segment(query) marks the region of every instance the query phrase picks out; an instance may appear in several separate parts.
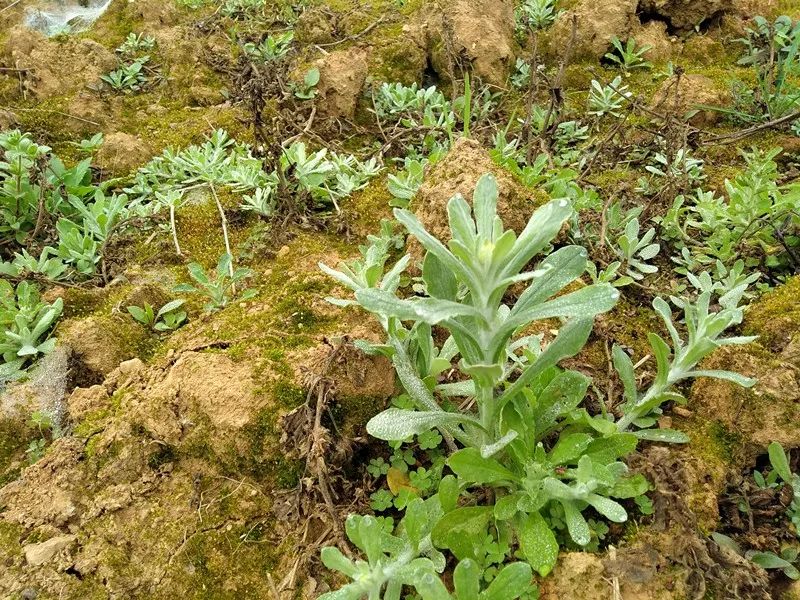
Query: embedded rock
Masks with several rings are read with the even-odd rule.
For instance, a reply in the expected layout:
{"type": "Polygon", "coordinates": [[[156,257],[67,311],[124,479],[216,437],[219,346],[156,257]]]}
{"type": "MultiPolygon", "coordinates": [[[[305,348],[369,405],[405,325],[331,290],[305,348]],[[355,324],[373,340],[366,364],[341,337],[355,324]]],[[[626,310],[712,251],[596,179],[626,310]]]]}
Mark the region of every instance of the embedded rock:
{"type": "Polygon", "coordinates": [[[486,82],[501,85],[505,84],[509,70],[515,59],[514,48],[514,4],[509,0],[448,0],[442,4],[442,12],[427,23],[430,32],[429,47],[432,65],[438,74],[444,78],[460,77],[459,61],[465,59],[472,65],[474,74],[486,82]]]}
{"type": "Polygon", "coordinates": [[[317,86],[318,99],[317,104],[322,115],[330,117],[352,119],[355,114],[357,103],[366,79],[368,70],[367,57],[367,51],[359,48],[350,49],[332,52],[315,63],[320,73],[320,80],[317,86]]]}
{"type": "Polygon", "coordinates": [[[116,175],[122,175],[126,174],[147,162],[152,154],[147,145],[139,137],[122,132],[115,132],[106,137],[95,158],[95,164],[102,169],[116,175]]]}
{"type": "Polygon", "coordinates": [[[692,124],[700,127],[716,124],[721,118],[721,112],[702,108],[704,106],[725,106],[728,102],[728,91],[706,76],[697,74],[683,74],[680,78],[677,88],[677,103],[676,99],[676,76],[667,79],[656,93],[652,103],[652,109],[661,112],[673,111],[676,106],[681,115],[688,115],[692,113],[688,120],[692,124]]]}
{"type": "Polygon", "coordinates": [[[38,566],[50,561],[60,552],[68,548],[76,542],[77,538],[74,534],[54,537],[44,542],[35,544],[30,544],[23,547],[23,549],[27,563],[32,566],[38,566]]]}
{"type": "Polygon", "coordinates": [[[594,0],[581,0],[570,9],[561,13],[545,37],[549,42],[549,53],[560,59],[566,52],[572,36],[573,19],[575,23],[575,36],[572,48],[572,58],[578,60],[602,58],[611,48],[611,41],[615,37],[625,41],[639,26],[637,15],[638,0],[610,0],[602,4],[602,10],[598,10],[598,3],[594,0]]]}

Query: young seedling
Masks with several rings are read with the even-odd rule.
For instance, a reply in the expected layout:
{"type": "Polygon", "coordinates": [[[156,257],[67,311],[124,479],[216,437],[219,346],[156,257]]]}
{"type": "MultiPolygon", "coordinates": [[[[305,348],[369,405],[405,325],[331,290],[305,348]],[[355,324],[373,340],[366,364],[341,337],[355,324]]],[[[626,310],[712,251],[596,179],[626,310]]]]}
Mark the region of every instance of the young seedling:
{"type": "Polygon", "coordinates": [[[178,328],[186,321],[187,313],[180,309],[186,301],[182,299],[179,299],[166,303],[155,313],[153,306],[146,302],[142,307],[136,306],[128,306],[127,310],[136,321],[155,331],[160,332],[172,331],[178,328]]]}
{"type": "Polygon", "coordinates": [[[250,299],[258,293],[256,289],[246,289],[237,295],[236,285],[253,276],[253,272],[249,269],[243,268],[237,268],[231,272],[232,260],[230,254],[223,254],[218,261],[215,273],[211,274],[206,272],[204,268],[198,263],[192,263],[188,265],[189,274],[197,285],[185,284],[178,285],[173,289],[177,292],[198,293],[207,297],[208,301],[204,306],[205,312],[212,312],[225,307],[234,299],[242,301],[250,299]]]}

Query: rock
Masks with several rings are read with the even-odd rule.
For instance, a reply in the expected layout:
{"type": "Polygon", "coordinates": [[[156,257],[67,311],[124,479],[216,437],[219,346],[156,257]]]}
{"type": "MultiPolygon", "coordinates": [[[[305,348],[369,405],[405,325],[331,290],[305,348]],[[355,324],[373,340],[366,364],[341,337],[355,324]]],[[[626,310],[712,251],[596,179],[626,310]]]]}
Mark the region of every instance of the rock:
{"type": "Polygon", "coordinates": [[[101,385],[95,385],[88,388],[75,388],[67,400],[67,404],[69,417],[73,423],[79,422],[90,414],[108,406],[109,397],[105,387],[101,385]]]}
{"type": "Polygon", "coordinates": [[[515,181],[508,172],[496,165],[487,152],[477,141],[460,137],[448,153],[426,175],[423,183],[411,204],[411,209],[415,211],[422,224],[435,236],[445,240],[449,239],[449,231],[446,206],[451,197],[459,192],[471,205],[472,195],[479,178],[488,172],[494,174],[498,183],[498,212],[506,227],[520,233],[535,209],[546,200],[546,194],[536,197],[535,193],[515,181]]]}
{"type": "MultiPolygon", "coordinates": [[[[728,105],[729,95],[728,90],[717,85],[713,80],[706,76],[697,74],[685,74],[681,76],[678,94],[677,108],[682,115],[696,111],[694,115],[689,118],[690,123],[697,126],[706,126],[715,124],[720,120],[722,115],[718,111],[698,109],[697,105],[718,106],[722,107],[728,105]]],[[[652,104],[652,109],[661,112],[672,111],[675,104],[675,76],[666,80],[655,94],[652,104]]]]}
{"type": "Polygon", "coordinates": [[[721,64],[725,57],[725,49],[722,43],[717,39],[709,35],[693,35],[688,37],[684,45],[681,55],[681,60],[685,61],[690,64],[707,65],[721,64]]]}
{"type": "Polygon", "coordinates": [[[146,365],[140,358],[134,358],[129,360],[124,361],[113,371],[109,375],[103,383],[104,387],[111,392],[116,389],[127,385],[145,371],[146,365]]]}
{"type": "Polygon", "coordinates": [[[165,378],[153,388],[152,395],[164,398],[175,398],[181,404],[189,408],[199,411],[208,418],[213,426],[221,430],[236,430],[248,424],[252,414],[266,403],[266,399],[259,395],[249,367],[246,363],[236,363],[223,354],[192,352],[184,352],[174,364],[165,378]]]}
{"type": "Polygon", "coordinates": [[[152,153],[148,146],[138,137],[122,132],[117,132],[107,135],[95,158],[95,164],[103,170],[116,175],[124,175],[145,163],[150,159],[152,153]]]}
{"type": "Polygon", "coordinates": [[[442,13],[436,15],[428,22],[431,65],[442,78],[460,77],[457,61],[462,58],[471,62],[474,74],[486,82],[504,86],[511,66],[515,60],[514,45],[514,3],[509,0],[448,0],[442,3],[442,13]]]}
{"type": "Polygon", "coordinates": [[[60,343],[72,349],[75,360],[73,369],[81,372],[73,374],[80,385],[88,386],[100,382],[123,361],[136,357],[141,348],[149,341],[149,335],[145,328],[124,318],[106,318],[93,316],[67,324],[59,334],[60,343]]]}
{"type": "Polygon", "coordinates": [[[56,536],[42,543],[34,544],[30,544],[23,547],[23,550],[27,563],[32,566],[38,566],[50,561],[58,553],[70,547],[78,538],[73,535],[56,536]]]}
{"type": "Polygon", "coordinates": [[[317,104],[321,115],[336,118],[352,119],[355,114],[357,103],[366,79],[368,70],[367,57],[367,51],[356,47],[345,50],[340,50],[332,52],[314,63],[320,74],[320,79],[317,88],[318,97],[317,104]]]}
{"type": "Polygon", "coordinates": [[[576,35],[571,57],[576,60],[593,59],[600,59],[609,51],[613,36],[625,41],[639,26],[637,15],[638,0],[609,0],[602,5],[602,10],[598,10],[598,3],[594,0],[580,0],[576,5],[560,14],[546,36],[550,55],[557,57],[563,56],[571,37],[573,17],[576,24],[576,35]]]}
{"type": "Polygon", "coordinates": [[[115,54],[94,40],[69,38],[65,42],[47,38],[23,26],[10,29],[8,33],[4,50],[11,63],[20,68],[30,70],[24,79],[25,88],[38,98],[47,98],[55,96],[63,96],[81,89],[87,85],[96,83],[101,75],[117,67],[117,59],[115,54]]]}
{"type": "Polygon", "coordinates": [[[332,13],[325,10],[321,7],[310,6],[301,12],[294,26],[295,36],[296,41],[304,45],[321,44],[330,43],[334,41],[332,34],[334,27],[332,20],[332,13]]]}
{"type": "Polygon", "coordinates": [[[646,46],[651,47],[645,55],[646,59],[655,63],[664,63],[670,60],[679,46],[677,39],[670,36],[667,31],[667,25],[662,21],[653,20],[646,23],[639,29],[633,35],[639,47],[646,46]]]}
{"type": "Polygon", "coordinates": [[[540,590],[540,600],[585,600],[609,597],[609,585],[605,578],[604,568],[601,555],[577,552],[561,553],[558,562],[550,576],[542,580],[540,590]]]}
{"type": "Polygon", "coordinates": [[[639,11],[666,21],[673,30],[688,32],[725,12],[733,12],[735,3],[733,0],[641,0],[639,11]]]}
{"type": "Polygon", "coordinates": [[[800,447],[800,432],[796,425],[800,420],[800,388],[797,374],[800,370],[800,314],[796,301],[800,280],[797,276],[751,305],[746,314],[742,329],[744,334],[760,336],[755,342],[745,346],[723,346],[703,363],[702,369],[726,369],[759,379],[756,385],[749,389],[722,380],[702,378],[695,381],[690,391],[689,402],[699,421],[712,424],[714,432],[728,455],[737,460],[737,464],[749,464],[775,440],[788,449],[800,447]]]}
{"type": "Polygon", "coordinates": [[[0,109],[0,130],[7,130],[12,128],[16,126],[18,122],[17,116],[12,112],[10,110],[0,109]]]}

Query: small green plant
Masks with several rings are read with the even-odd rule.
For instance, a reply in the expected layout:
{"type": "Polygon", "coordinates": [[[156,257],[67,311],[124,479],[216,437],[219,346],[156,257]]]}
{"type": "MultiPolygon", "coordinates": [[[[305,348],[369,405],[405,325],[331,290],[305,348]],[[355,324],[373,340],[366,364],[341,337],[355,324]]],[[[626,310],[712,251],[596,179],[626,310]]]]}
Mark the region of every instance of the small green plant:
{"type": "Polygon", "coordinates": [[[137,34],[131,31],[121,45],[116,48],[116,51],[121,57],[132,58],[143,52],[149,52],[155,49],[156,42],[155,37],[141,33],[137,34]]]}
{"type": "Polygon", "coordinates": [[[553,23],[560,13],[556,8],[556,0],[524,0],[517,8],[515,13],[517,30],[523,32],[529,29],[539,30],[548,28],[553,23]]]}
{"type": "Polygon", "coordinates": [[[54,430],[54,423],[51,415],[44,411],[39,410],[31,414],[31,425],[35,426],[39,432],[39,437],[30,442],[26,451],[29,463],[33,464],[37,462],[44,456],[44,452],[48,441],[48,434],[54,430]]]}
{"type": "Polygon", "coordinates": [[[525,89],[530,85],[531,71],[531,66],[529,62],[521,58],[517,58],[514,71],[511,75],[511,83],[513,87],[519,90],[525,89]]]}
{"type": "Polygon", "coordinates": [[[753,94],[751,104],[756,113],[749,115],[737,112],[737,116],[750,120],[776,119],[796,111],[800,105],[800,87],[797,82],[800,71],[800,22],[795,22],[790,16],[779,16],[772,24],[760,15],[753,19],[754,27],[749,29],[745,38],[739,40],[745,47],[745,55],[738,61],[740,65],[752,66],[756,71],[758,84],[753,94]]]}
{"type": "Polygon", "coordinates": [[[148,81],[148,77],[143,70],[145,66],[149,61],[150,57],[146,55],[129,62],[122,64],[119,68],[107,74],[101,76],[101,80],[107,84],[115,91],[127,94],[139,91],[141,91],[148,81]]]}
{"type": "Polygon", "coordinates": [[[800,564],[800,549],[796,546],[787,546],[781,549],[780,555],[770,551],[763,551],[749,550],[745,552],[731,537],[714,531],[711,535],[712,539],[721,547],[727,548],[737,554],[746,558],[766,570],[781,569],[786,576],[792,580],[796,580],[800,579],[800,569],[797,568],[800,564]]]}
{"type": "Polygon", "coordinates": [[[257,294],[257,290],[251,288],[241,291],[237,291],[237,285],[254,275],[250,269],[242,268],[232,269],[232,257],[228,254],[223,254],[218,261],[215,273],[211,274],[206,272],[204,268],[198,263],[189,263],[188,268],[190,277],[195,281],[196,285],[186,284],[180,284],[174,288],[174,292],[187,293],[198,293],[207,297],[208,301],[204,306],[205,312],[212,312],[225,307],[233,300],[243,301],[252,298],[257,294]]]}
{"type": "MultiPolygon", "coordinates": [[[[647,262],[657,255],[660,249],[660,244],[652,242],[656,233],[655,228],[651,228],[640,237],[640,225],[638,217],[627,221],[623,234],[618,237],[615,244],[608,241],[611,247],[621,261],[621,267],[628,278],[625,284],[643,279],[646,275],[656,273],[659,268],[647,262]]],[[[624,283],[616,283],[617,287],[624,283]]]]}
{"type": "Polygon", "coordinates": [[[290,30],[289,31],[273,35],[269,35],[257,44],[253,42],[246,42],[242,46],[248,57],[254,60],[265,63],[281,59],[289,52],[292,43],[294,39],[294,32],[290,30]]]}
{"type": "Polygon", "coordinates": [[[649,46],[644,46],[638,47],[634,38],[629,38],[625,44],[615,36],[611,41],[613,47],[613,51],[605,54],[604,58],[618,65],[624,73],[636,69],[648,69],[652,67],[651,63],[645,60],[644,55],[652,48],[649,46]]]}
{"type": "Polygon", "coordinates": [[[703,160],[692,157],[687,149],[681,148],[675,154],[672,159],[663,153],[656,153],[653,157],[653,164],[645,166],[646,170],[656,176],[662,178],[668,178],[679,181],[684,181],[689,185],[693,186],[705,179],[705,175],[703,171],[704,164],[703,160]]]}
{"type": "Polygon", "coordinates": [[[241,208],[245,211],[250,211],[267,218],[272,217],[276,211],[276,200],[273,187],[259,187],[254,190],[252,194],[246,194],[242,196],[242,201],[241,208]]]}
{"type": "Polygon", "coordinates": [[[792,490],[792,500],[786,511],[789,518],[794,526],[796,536],[800,539],[800,475],[792,471],[790,467],[787,455],[780,443],[776,442],[772,442],[768,448],[768,453],[771,465],[776,477],[792,490]]]}
{"type": "Polygon", "coordinates": [[[22,277],[30,275],[38,276],[51,281],[58,281],[64,279],[68,271],[68,265],[58,257],[56,249],[46,245],[38,258],[30,254],[27,250],[23,249],[15,254],[12,261],[0,263],[0,274],[16,277],[22,277]]]}
{"type": "Polygon", "coordinates": [[[739,285],[718,299],[719,310],[711,310],[711,292],[702,292],[695,302],[680,301],[684,313],[684,323],[688,336],[687,340],[682,340],[675,325],[669,305],[661,298],[655,298],[652,306],[663,320],[672,342],[671,347],[660,335],[650,332],[648,337],[656,362],[656,376],[649,388],[642,395],[637,390],[633,364],[630,358],[620,347],[615,345],[612,352],[614,365],[624,385],[623,417],[616,423],[619,431],[627,431],[632,425],[639,429],[633,432],[641,438],[663,441],[686,441],[685,435],[663,429],[655,430],[648,429],[655,424],[662,404],[668,401],[683,402],[682,396],[671,389],[677,383],[687,378],[702,377],[711,377],[730,381],[744,387],[753,387],[755,380],[730,371],[696,369],[697,365],[719,346],[746,344],[754,341],[756,337],[720,337],[725,330],[740,323],[743,316],[743,309],[739,305],[746,289],[746,285],[739,285]]]}
{"type": "Polygon", "coordinates": [[[307,100],[315,98],[317,94],[317,86],[320,80],[320,71],[315,67],[308,70],[305,74],[301,82],[292,84],[293,93],[295,97],[303,100],[307,100]]]}
{"type": "Polygon", "coordinates": [[[70,144],[76,147],[81,152],[85,154],[94,154],[102,145],[104,141],[104,136],[102,132],[98,132],[90,138],[81,140],[80,142],[70,142],[70,144]]]}
{"type": "Polygon", "coordinates": [[[47,354],[55,348],[56,339],[49,336],[63,309],[63,301],[60,297],[51,304],[43,302],[36,286],[25,281],[18,283],[16,289],[6,280],[0,279],[0,326],[3,336],[0,340],[0,355],[2,359],[0,366],[0,380],[18,379],[24,375],[24,368],[41,355],[47,354]]]}
{"type": "Polygon", "coordinates": [[[627,86],[622,84],[622,78],[618,76],[608,85],[603,85],[596,80],[592,80],[588,102],[589,114],[599,117],[610,115],[619,118],[622,116],[622,110],[628,100],[632,95],[627,86]]]}
{"type": "Polygon", "coordinates": [[[397,207],[406,208],[421,186],[423,181],[425,165],[429,162],[425,159],[412,159],[407,156],[404,160],[403,170],[397,175],[391,174],[388,176],[387,187],[394,199],[390,204],[397,207]]]}
{"type": "Polygon", "coordinates": [[[179,328],[186,321],[187,313],[181,309],[186,300],[178,299],[163,305],[156,313],[153,306],[146,302],[142,307],[136,306],[128,306],[127,310],[136,321],[157,332],[162,332],[171,331],[179,328]]]}
{"type": "Polygon", "coordinates": [[[748,167],[733,179],[725,181],[725,196],[699,191],[692,196],[678,196],[662,223],[667,234],[682,251],[676,260],[684,272],[713,266],[718,260],[728,268],[741,258],[746,268],[773,271],[778,277],[797,268],[796,252],[800,245],[800,186],[794,185],[779,187],[776,182],[779,176],[775,159],[780,150],[743,152],[748,167]]]}

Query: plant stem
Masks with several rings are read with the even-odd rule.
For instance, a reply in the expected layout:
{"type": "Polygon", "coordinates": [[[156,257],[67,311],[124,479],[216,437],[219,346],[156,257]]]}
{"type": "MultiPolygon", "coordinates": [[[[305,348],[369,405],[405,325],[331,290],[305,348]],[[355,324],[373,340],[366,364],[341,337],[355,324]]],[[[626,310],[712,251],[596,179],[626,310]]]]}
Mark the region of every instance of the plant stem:
{"type": "MultiPolygon", "coordinates": [[[[223,233],[224,243],[226,249],[226,253],[231,257],[229,264],[229,273],[232,279],[234,275],[233,256],[231,250],[228,234],[226,216],[224,210],[216,192],[213,182],[212,181],[209,185],[221,218],[222,229],[223,233]]],[[[236,292],[236,286],[235,281],[231,285],[232,292],[235,296],[236,292]]]]}

